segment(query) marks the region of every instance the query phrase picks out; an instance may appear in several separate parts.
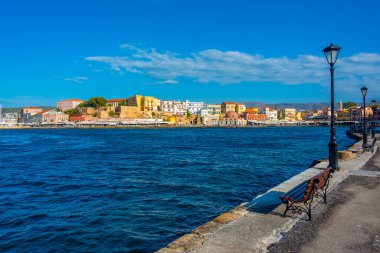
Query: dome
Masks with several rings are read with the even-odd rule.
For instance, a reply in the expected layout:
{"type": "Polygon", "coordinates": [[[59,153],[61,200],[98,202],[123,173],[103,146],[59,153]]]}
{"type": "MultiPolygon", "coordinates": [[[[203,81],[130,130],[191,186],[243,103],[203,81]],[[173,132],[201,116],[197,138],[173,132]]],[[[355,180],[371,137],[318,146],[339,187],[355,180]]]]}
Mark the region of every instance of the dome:
{"type": "Polygon", "coordinates": [[[239,118],[239,115],[234,111],[230,111],[226,113],[226,119],[229,119],[234,120],[239,118]]]}

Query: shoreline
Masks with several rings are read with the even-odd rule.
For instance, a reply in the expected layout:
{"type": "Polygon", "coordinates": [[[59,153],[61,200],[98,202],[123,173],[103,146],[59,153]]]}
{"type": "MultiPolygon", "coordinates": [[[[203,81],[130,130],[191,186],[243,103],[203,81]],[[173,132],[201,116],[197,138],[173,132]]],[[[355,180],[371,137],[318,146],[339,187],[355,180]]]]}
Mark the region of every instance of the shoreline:
{"type": "MultiPolygon", "coordinates": [[[[329,163],[325,160],[320,160],[309,168],[280,184],[257,196],[249,202],[244,202],[227,212],[222,214],[198,227],[193,229],[191,233],[182,236],[156,252],[160,253],[177,252],[211,253],[236,252],[266,252],[268,247],[280,241],[282,234],[289,231],[301,220],[303,216],[291,215],[293,217],[287,218],[280,216],[285,207],[278,201],[271,205],[267,203],[274,200],[300,183],[321,172],[329,163]],[[266,210],[265,213],[261,210],[269,207],[270,211],[266,210]]],[[[358,153],[361,147],[361,139],[345,150],[356,156],[345,160],[339,160],[341,169],[334,173],[328,192],[333,190],[343,181],[349,176],[352,170],[359,170],[376,152],[377,146],[374,153],[358,153]]],[[[318,205],[319,201],[313,204],[313,209],[318,205]]]]}
{"type": "MultiPolygon", "coordinates": [[[[289,124],[287,125],[262,125],[240,126],[231,127],[227,126],[199,126],[195,125],[187,126],[148,126],[144,125],[136,126],[100,126],[82,127],[75,126],[67,127],[63,126],[51,127],[42,127],[22,126],[18,126],[6,127],[0,126],[0,130],[19,130],[32,129],[30,130],[37,129],[35,130],[41,129],[45,130],[50,129],[54,130],[61,129],[119,129],[220,129],[251,128],[267,128],[290,127],[328,127],[328,125],[303,125],[289,124]]],[[[340,125],[336,127],[340,127],[344,125],[340,125]]]]}

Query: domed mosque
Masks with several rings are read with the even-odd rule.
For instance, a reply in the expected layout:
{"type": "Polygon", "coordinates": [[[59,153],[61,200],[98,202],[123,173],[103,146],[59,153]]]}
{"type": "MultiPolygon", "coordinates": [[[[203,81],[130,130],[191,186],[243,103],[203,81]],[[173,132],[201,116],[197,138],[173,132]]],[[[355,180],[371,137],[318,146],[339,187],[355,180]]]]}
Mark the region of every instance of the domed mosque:
{"type": "Polygon", "coordinates": [[[227,111],[225,118],[231,120],[235,120],[239,119],[239,115],[234,111],[229,111],[228,113],[227,111]]]}

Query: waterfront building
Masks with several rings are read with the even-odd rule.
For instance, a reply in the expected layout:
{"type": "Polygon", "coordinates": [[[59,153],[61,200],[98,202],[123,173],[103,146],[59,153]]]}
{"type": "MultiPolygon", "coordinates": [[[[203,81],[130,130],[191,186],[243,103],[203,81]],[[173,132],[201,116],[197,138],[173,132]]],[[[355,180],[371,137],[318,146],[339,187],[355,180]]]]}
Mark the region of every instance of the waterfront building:
{"type": "Polygon", "coordinates": [[[143,96],[142,101],[142,111],[157,111],[158,109],[158,99],[154,97],[150,96],[143,96]]]}
{"type": "Polygon", "coordinates": [[[295,120],[300,121],[302,121],[303,120],[302,115],[302,113],[300,112],[296,112],[295,120]]]}
{"type": "Polygon", "coordinates": [[[208,109],[203,109],[200,111],[200,115],[203,117],[207,117],[208,115],[208,109]]]}
{"type": "Polygon", "coordinates": [[[267,107],[265,109],[265,113],[267,117],[268,120],[270,120],[274,121],[278,120],[277,112],[278,111],[271,108],[267,107]]]}
{"type": "Polygon", "coordinates": [[[107,101],[107,105],[114,106],[114,107],[118,107],[120,104],[125,103],[126,103],[126,99],[124,98],[121,98],[117,99],[111,99],[107,101]]]}
{"type": "Polygon", "coordinates": [[[259,108],[255,107],[250,107],[246,109],[245,112],[246,113],[258,114],[259,112],[259,108]]]}
{"type": "Polygon", "coordinates": [[[350,120],[350,110],[348,109],[341,109],[343,110],[339,110],[338,109],[337,114],[336,120],[339,121],[346,121],[350,120]]]}
{"type": "Polygon", "coordinates": [[[19,114],[17,113],[4,113],[2,119],[2,121],[0,123],[8,124],[10,125],[14,125],[18,123],[19,119],[19,114]]]}
{"type": "Polygon", "coordinates": [[[142,109],[143,105],[142,100],[143,96],[141,95],[136,95],[129,97],[126,101],[126,105],[129,106],[134,106],[139,107],[137,108],[141,111],[143,111],[142,109]]]}
{"type": "Polygon", "coordinates": [[[207,115],[207,117],[204,117],[203,120],[203,124],[209,126],[218,126],[219,124],[219,119],[220,121],[219,115],[207,115]]]}
{"type": "Polygon", "coordinates": [[[43,111],[43,109],[36,107],[23,107],[20,112],[20,116],[18,120],[18,123],[30,123],[31,121],[31,117],[43,111]]]}
{"type": "Polygon", "coordinates": [[[91,121],[93,120],[93,117],[91,115],[87,114],[71,114],[73,115],[69,115],[69,120],[70,122],[74,122],[77,123],[75,122],[91,121]]]}
{"type": "Polygon", "coordinates": [[[141,111],[146,111],[150,112],[153,111],[157,111],[159,106],[159,102],[160,100],[154,97],[150,96],[135,95],[130,97],[126,100],[126,106],[136,106],[141,111]]]}
{"type": "Polygon", "coordinates": [[[226,113],[233,111],[231,112],[236,112],[236,103],[232,102],[223,102],[221,106],[221,113],[224,114],[228,114],[226,113]]]}
{"type": "MultiPolygon", "coordinates": [[[[361,118],[365,117],[364,116],[364,110],[359,106],[355,106],[357,107],[353,109],[354,112],[352,113],[356,115],[358,121],[359,116],[361,118]]],[[[366,105],[365,116],[368,119],[372,119],[373,111],[371,107],[369,106],[367,107],[366,105]]]]}
{"type": "Polygon", "coordinates": [[[178,100],[161,100],[160,103],[160,109],[162,112],[171,113],[178,115],[185,115],[187,112],[186,106],[186,102],[182,102],[178,100]]]}
{"type": "Polygon", "coordinates": [[[64,111],[75,108],[85,100],[77,99],[68,99],[66,100],[62,100],[58,102],[57,101],[57,106],[60,110],[64,111]]]}
{"type": "Polygon", "coordinates": [[[208,115],[218,115],[222,113],[222,105],[220,104],[207,104],[207,110],[208,115]]]}
{"type": "Polygon", "coordinates": [[[242,103],[238,103],[237,105],[236,103],[235,110],[239,115],[242,115],[246,110],[246,106],[242,103]]]}
{"type": "Polygon", "coordinates": [[[43,114],[42,115],[42,122],[55,123],[64,122],[68,122],[69,120],[69,115],[66,114],[62,112],[54,111],[56,110],[53,110],[46,112],[43,114]]]}
{"type": "Polygon", "coordinates": [[[200,114],[202,109],[205,107],[205,103],[203,102],[194,102],[186,100],[186,109],[192,114],[200,114]]]}
{"type": "Polygon", "coordinates": [[[265,114],[248,113],[247,113],[245,115],[245,119],[248,120],[262,121],[266,121],[268,118],[269,117],[265,114]]]}
{"type": "Polygon", "coordinates": [[[330,119],[331,115],[331,108],[329,107],[325,107],[322,112],[322,114],[324,118],[324,119],[328,120],[326,119],[330,119]]]}
{"type": "Polygon", "coordinates": [[[21,119],[25,114],[34,115],[42,111],[43,111],[43,109],[36,107],[25,107],[21,109],[20,114],[21,119]]]}
{"type": "Polygon", "coordinates": [[[285,108],[278,110],[278,118],[279,120],[294,121],[296,120],[296,109],[292,108],[285,108]]]}
{"type": "Polygon", "coordinates": [[[169,122],[173,124],[180,125],[185,125],[189,124],[189,118],[185,115],[174,115],[169,117],[169,122]]]}
{"type": "Polygon", "coordinates": [[[48,110],[44,110],[36,114],[32,115],[30,115],[29,122],[26,123],[39,123],[43,122],[43,115],[48,112],[48,110]]]}
{"type": "Polygon", "coordinates": [[[189,119],[189,123],[192,125],[202,125],[203,123],[202,117],[198,114],[194,114],[192,115],[191,115],[189,119]]]}
{"type": "Polygon", "coordinates": [[[220,120],[219,120],[218,124],[219,126],[232,127],[236,127],[243,126],[247,125],[247,120],[240,118],[236,111],[230,111],[228,112],[227,112],[224,119],[220,120]]]}

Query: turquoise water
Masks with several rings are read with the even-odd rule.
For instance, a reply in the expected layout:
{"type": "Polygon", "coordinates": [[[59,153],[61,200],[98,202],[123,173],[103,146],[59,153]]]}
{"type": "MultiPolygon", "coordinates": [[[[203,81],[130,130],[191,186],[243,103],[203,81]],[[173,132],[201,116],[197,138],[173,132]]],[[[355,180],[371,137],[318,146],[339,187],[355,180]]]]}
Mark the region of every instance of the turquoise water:
{"type": "MultiPolygon", "coordinates": [[[[259,128],[209,129],[205,128],[189,129],[94,129],[0,130],[0,252],[151,252],[165,246],[169,242],[225,211],[264,192],[307,168],[314,159],[327,158],[329,135],[329,127],[279,127],[275,128],[259,128]]],[[[345,128],[337,128],[337,137],[340,150],[354,143],[344,135],[345,128]]]]}

